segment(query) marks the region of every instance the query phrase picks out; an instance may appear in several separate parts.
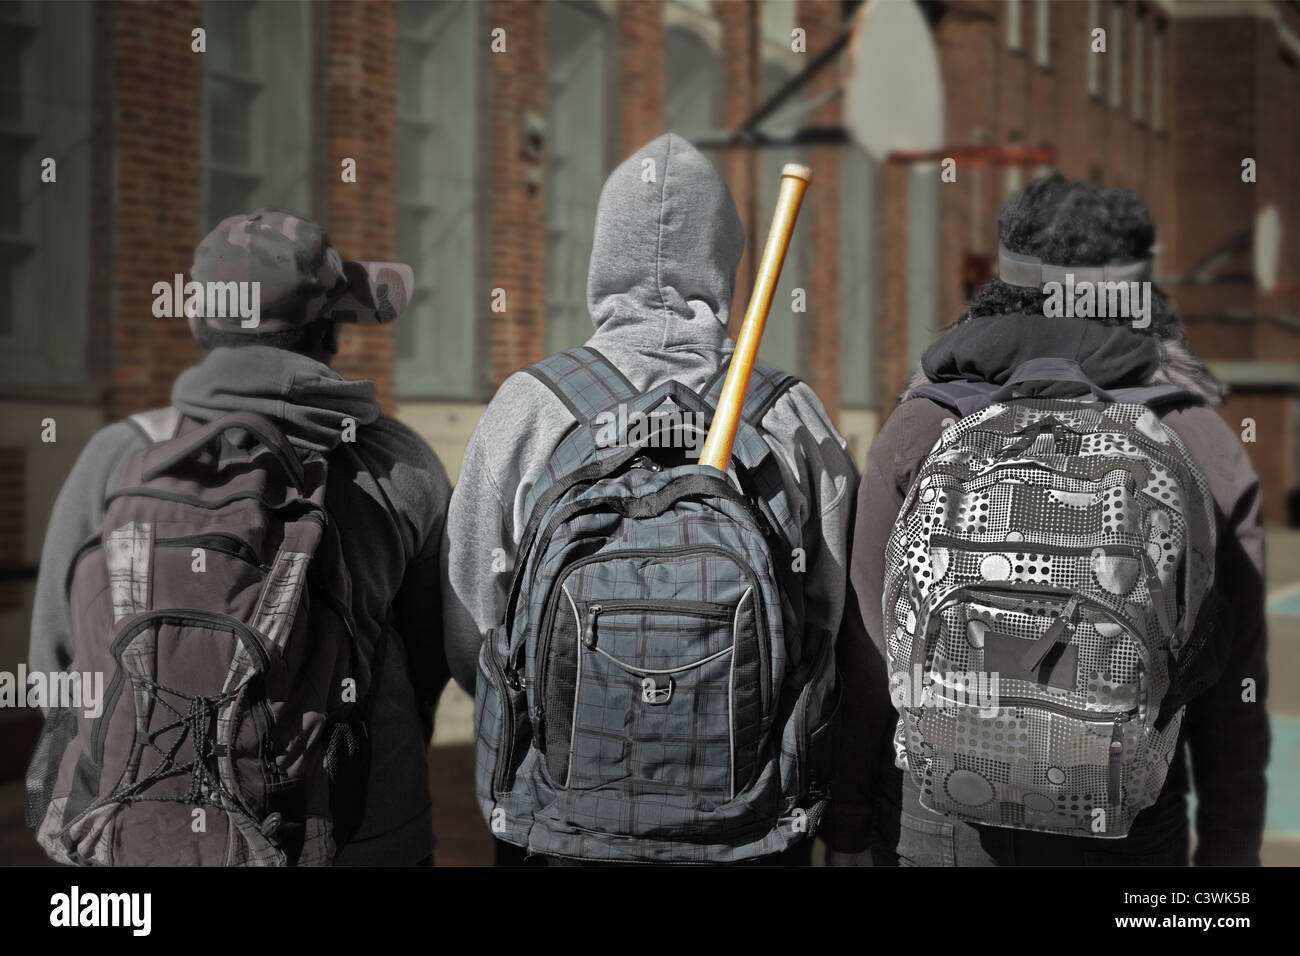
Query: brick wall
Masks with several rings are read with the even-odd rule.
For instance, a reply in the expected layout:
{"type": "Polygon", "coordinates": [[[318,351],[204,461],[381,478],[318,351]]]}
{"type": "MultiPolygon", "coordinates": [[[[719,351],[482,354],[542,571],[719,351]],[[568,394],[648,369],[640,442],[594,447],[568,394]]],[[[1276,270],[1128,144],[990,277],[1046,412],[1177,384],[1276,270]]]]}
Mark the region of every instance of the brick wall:
{"type": "Polygon", "coordinates": [[[540,0],[496,1],[491,7],[491,25],[506,29],[507,52],[490,55],[489,226],[491,236],[489,289],[502,288],[506,294],[506,312],[483,311],[489,328],[488,385],[493,389],[516,370],[545,356],[544,290],[545,286],[545,210],[541,179],[543,159],[530,160],[523,157],[523,119],[527,111],[545,117],[546,104],[546,30],[546,8],[540,0]]]}
{"type": "MultiPolygon", "coordinates": [[[[104,176],[93,179],[91,193],[90,233],[87,250],[90,268],[87,302],[91,318],[88,330],[87,357],[91,380],[97,385],[109,384],[112,376],[112,343],[114,332],[114,311],[115,211],[111,185],[104,176]]],[[[101,121],[94,124],[89,145],[94,170],[111,170],[115,164],[115,129],[112,120],[115,114],[116,62],[115,5],[100,2],[94,6],[94,103],[96,112],[101,121]]]]}
{"type": "MultiPolygon", "coordinates": [[[[326,126],[328,226],[331,238],[348,257],[384,260],[396,257],[396,212],[395,135],[397,10],[395,0],[334,0],[320,11],[326,18],[326,126]],[[356,159],[356,183],[343,183],[341,173],[343,157],[356,159]]],[[[375,380],[376,397],[382,409],[391,412],[394,404],[395,325],[373,327],[345,326],[335,367],[347,377],[375,380]]]]}
{"type": "Polygon", "coordinates": [[[883,423],[896,404],[899,395],[908,380],[908,304],[907,281],[908,257],[907,243],[896,238],[903,231],[899,224],[906,224],[910,168],[905,163],[887,161],[881,167],[879,227],[883,238],[880,244],[880,309],[877,333],[879,406],[879,421],[883,423]]]}
{"type": "Polygon", "coordinates": [[[116,153],[114,167],[113,304],[110,412],[114,417],[167,403],[174,375],[197,358],[198,354],[184,318],[160,319],[152,317],[153,284],[188,272],[199,227],[200,171],[200,55],[192,52],[190,31],[201,22],[199,4],[190,0],[166,4],[123,3],[116,5],[113,29],[116,80],[113,92],[116,153]]]}
{"type": "Polygon", "coordinates": [[[642,145],[661,134],[664,126],[665,60],[663,6],[657,3],[634,3],[619,3],[617,10],[619,45],[618,55],[619,77],[619,117],[618,162],[628,156],[642,145]]]}
{"type": "MultiPolygon", "coordinates": [[[[724,84],[724,126],[733,130],[746,120],[761,103],[762,73],[759,42],[761,27],[761,8],[751,0],[714,0],[713,9],[720,25],[724,84]]],[[[730,189],[746,233],[745,249],[737,271],[730,325],[732,336],[737,333],[743,320],[745,305],[748,301],[761,246],[765,220],[758,209],[760,157],[756,150],[744,148],[724,150],[721,165],[722,175],[730,189]],[[764,226],[754,227],[762,219],[764,226]]]]}
{"type": "MultiPolygon", "coordinates": [[[[806,347],[806,379],[818,394],[832,417],[838,416],[840,405],[840,148],[831,146],[808,148],[809,164],[813,171],[813,178],[799,227],[810,230],[812,254],[810,268],[806,320],[809,337],[806,347]]],[[[807,32],[807,59],[811,60],[835,39],[841,30],[839,5],[825,0],[799,0],[795,23],[807,32]]],[[[843,98],[837,98],[825,104],[808,117],[811,125],[835,127],[841,124],[843,98]]],[[[823,69],[813,80],[805,95],[812,100],[838,85],[840,78],[838,69],[833,66],[823,69]]]]}
{"type": "MultiPolygon", "coordinates": [[[[1051,65],[1041,68],[1035,59],[1035,2],[1022,2],[1022,51],[1007,50],[1003,2],[973,0],[932,9],[944,88],[946,141],[952,145],[1013,144],[1049,147],[1066,176],[1137,187],[1160,227],[1163,275],[1184,270],[1236,232],[1250,229],[1258,210],[1273,202],[1283,215],[1280,281],[1300,284],[1300,191],[1289,172],[1300,158],[1300,89],[1294,57],[1282,52],[1272,24],[1252,18],[1172,18],[1165,26],[1165,133],[1151,130],[1150,38],[1164,15],[1159,6],[1126,3],[1119,55],[1125,95],[1120,110],[1109,107],[1110,60],[1101,58],[1102,97],[1087,92],[1088,6],[1082,2],[1051,4],[1051,65]],[[1144,33],[1143,122],[1132,117],[1133,25],[1140,17],[1144,33]],[[1240,183],[1240,160],[1249,154],[1260,161],[1259,183],[1240,183]]],[[[113,117],[91,144],[112,174],[112,190],[100,190],[90,253],[98,273],[91,301],[108,321],[96,324],[92,352],[106,356],[110,415],[165,403],[174,374],[198,357],[184,321],[152,318],[152,283],[187,269],[201,223],[201,58],[189,50],[189,32],[202,17],[201,3],[184,0],[171,4],[118,3],[97,8],[97,28],[107,37],[97,92],[113,117]]],[[[489,6],[484,24],[507,29],[508,53],[486,56],[485,201],[481,365],[484,392],[545,352],[545,238],[543,162],[522,157],[523,115],[546,112],[546,4],[537,0],[497,1],[489,6]],[[507,312],[489,310],[492,288],[506,290],[507,312]]],[[[395,2],[341,0],[321,7],[321,103],[324,209],[331,234],[347,254],[376,259],[395,250],[395,2]],[[358,160],[358,183],[342,184],[338,164],[345,155],[358,160]]],[[[816,176],[801,225],[813,234],[804,372],[834,415],[839,407],[839,174],[837,149],[813,146],[805,152],[816,176]]],[[[1297,361],[1297,336],[1277,323],[1222,324],[1222,312],[1245,305],[1267,313],[1295,313],[1300,295],[1256,293],[1245,286],[1170,289],[1197,347],[1214,359],[1297,361]]],[[[631,2],[616,5],[618,152],[623,156],[663,130],[664,10],[660,4],[631,2]]],[[[996,250],[996,218],[1006,193],[1006,168],[959,164],[957,182],[941,188],[940,326],[956,315],[966,300],[961,280],[964,255],[996,250]]],[[[878,355],[882,411],[887,411],[908,376],[906,266],[907,168],[888,165],[882,172],[878,355]]],[[[761,4],[750,0],[714,0],[724,71],[724,123],[735,126],[762,103],[761,4]]],[[[760,151],[721,150],[721,166],[750,237],[737,277],[733,333],[741,320],[770,210],[758,208],[760,151]]],[[[394,329],[347,329],[338,366],[344,374],[375,379],[382,406],[393,408],[394,329]]],[[[799,0],[795,22],[807,31],[810,57],[838,31],[843,7],[834,0],[799,0]]],[[[808,119],[817,126],[838,124],[840,105],[832,101],[808,119]]],[[[806,95],[816,96],[837,82],[833,69],[818,77],[806,95]]],[[[1111,30],[1111,3],[1102,2],[1097,24],[1111,30]]],[[[1300,12],[1281,5],[1282,19],[1300,29],[1300,12]]],[[[1288,471],[1265,477],[1282,488],[1288,471]]]]}
{"type": "Polygon", "coordinates": [[[1171,168],[1166,173],[1177,200],[1172,227],[1162,230],[1167,270],[1184,272],[1236,233],[1252,227],[1257,186],[1241,182],[1241,158],[1254,155],[1256,142],[1254,110],[1250,108],[1255,92],[1253,61],[1257,23],[1249,18],[1222,20],[1175,20],[1171,25],[1174,65],[1173,83],[1177,91],[1171,120],[1174,139],[1171,168]]]}
{"type": "MultiPolygon", "coordinates": [[[[992,86],[996,31],[988,20],[971,16],[944,16],[937,25],[935,38],[940,66],[944,98],[945,142],[958,145],[980,145],[993,137],[993,131],[986,125],[994,98],[992,86]]],[[[958,162],[955,183],[944,183],[941,188],[940,275],[941,288],[939,325],[947,324],[964,306],[966,298],[960,266],[966,253],[991,253],[996,244],[996,208],[991,179],[998,171],[958,162]]]]}
{"type": "Polygon", "coordinates": [[[1288,497],[1293,484],[1294,469],[1297,424],[1293,410],[1294,395],[1287,389],[1243,389],[1235,392],[1219,410],[1222,417],[1240,438],[1243,431],[1243,420],[1249,418],[1255,421],[1255,441],[1243,444],[1256,471],[1261,477],[1261,503],[1263,519],[1267,524],[1285,524],[1288,520],[1288,497]]]}

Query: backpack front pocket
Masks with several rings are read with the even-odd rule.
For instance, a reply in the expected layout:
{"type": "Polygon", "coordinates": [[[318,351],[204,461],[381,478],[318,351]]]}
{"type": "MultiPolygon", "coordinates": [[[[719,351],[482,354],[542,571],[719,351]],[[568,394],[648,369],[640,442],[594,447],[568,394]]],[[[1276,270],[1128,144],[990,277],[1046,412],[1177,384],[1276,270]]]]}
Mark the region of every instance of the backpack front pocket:
{"type": "MultiPolygon", "coordinates": [[[[571,622],[556,622],[557,633],[577,634],[567,722],[552,712],[547,746],[567,731],[567,746],[549,754],[548,767],[557,784],[572,790],[610,789],[640,800],[650,795],[683,809],[706,810],[727,802],[746,786],[758,760],[762,705],[756,681],[738,678],[737,669],[757,656],[752,591],[746,591],[736,605],[698,601],[613,599],[579,603],[565,590],[561,599],[571,622]]],[[[553,667],[551,673],[560,687],[568,683],[563,667],[553,667]]],[[[557,687],[548,687],[548,700],[555,700],[557,687]]]]}
{"type": "Polygon", "coordinates": [[[480,647],[475,699],[475,716],[478,757],[476,765],[476,791],[481,802],[491,806],[497,796],[510,790],[514,784],[513,768],[519,747],[527,740],[526,731],[527,708],[524,690],[517,677],[501,663],[496,644],[497,628],[480,647]]]}
{"type": "Polygon", "coordinates": [[[1094,837],[1124,837],[1131,817],[1124,809],[1133,764],[1126,759],[1141,744],[1142,728],[1136,710],[1111,712],[1076,709],[1029,699],[1003,698],[988,708],[937,698],[907,717],[915,771],[920,769],[921,804],[928,809],[970,821],[997,826],[1070,833],[1094,837]]]}

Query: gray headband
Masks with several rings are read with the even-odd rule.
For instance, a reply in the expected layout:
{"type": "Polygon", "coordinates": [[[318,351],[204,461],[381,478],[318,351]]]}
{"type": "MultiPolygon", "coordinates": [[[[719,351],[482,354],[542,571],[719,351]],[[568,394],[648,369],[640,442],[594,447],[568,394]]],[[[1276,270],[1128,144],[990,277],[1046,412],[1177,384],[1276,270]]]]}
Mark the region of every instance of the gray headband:
{"type": "Polygon", "coordinates": [[[1067,266],[1044,264],[1040,258],[1014,253],[999,244],[999,278],[1005,283],[1016,286],[1040,289],[1049,281],[1065,283],[1067,274],[1072,275],[1075,282],[1126,281],[1144,281],[1150,278],[1153,259],[1149,257],[1140,260],[1108,263],[1101,266],[1067,266]]]}

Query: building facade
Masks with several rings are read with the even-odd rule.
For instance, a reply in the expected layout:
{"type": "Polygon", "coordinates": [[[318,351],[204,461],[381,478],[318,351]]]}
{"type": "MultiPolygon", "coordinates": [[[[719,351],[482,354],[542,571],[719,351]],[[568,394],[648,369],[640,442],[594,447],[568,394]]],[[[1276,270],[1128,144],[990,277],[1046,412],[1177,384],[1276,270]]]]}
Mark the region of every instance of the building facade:
{"type": "MultiPolygon", "coordinates": [[[[196,241],[225,215],[262,205],[290,207],[323,222],[345,255],[409,261],[419,286],[410,311],[395,325],[347,332],[338,368],[376,381],[381,404],[424,434],[455,476],[466,441],[498,383],[523,365],[587,338],[586,271],[599,186],[622,157],[666,130],[717,143],[840,37],[859,4],[834,0],[492,0],[273,2],[266,0],[175,0],[166,4],[4,1],[0,15],[0,247],[0,668],[13,669],[25,653],[28,604],[46,518],[60,484],[88,437],[110,419],[167,402],[172,378],[198,356],[184,323],[152,316],[152,284],[187,271],[196,241]]],[[[764,357],[810,381],[861,459],[925,344],[957,316],[996,252],[996,213],[1007,194],[1051,166],[1074,178],[1139,189],[1161,230],[1157,274],[1186,320],[1192,340],[1235,391],[1223,414],[1244,432],[1254,422],[1250,451],[1264,479],[1266,520],[1284,523],[1297,477],[1297,397],[1300,381],[1300,189],[1290,176],[1300,158],[1300,6],[1292,2],[924,0],[916,5],[928,28],[915,52],[939,59],[945,147],[958,157],[956,182],[942,182],[938,155],[893,154],[876,160],[849,142],[787,143],[801,128],[842,126],[845,56],[814,75],[760,128],[783,145],[710,147],[734,195],[749,237],[736,297],[745,302],[783,163],[800,158],[815,171],[763,347],[764,357]],[[1015,146],[1044,151],[1050,163],[1006,159],[1015,146]],[[1106,30],[1106,53],[1091,52],[1094,29],[1106,30]],[[1254,160],[1255,181],[1242,182],[1244,160],[1254,160]]]]}

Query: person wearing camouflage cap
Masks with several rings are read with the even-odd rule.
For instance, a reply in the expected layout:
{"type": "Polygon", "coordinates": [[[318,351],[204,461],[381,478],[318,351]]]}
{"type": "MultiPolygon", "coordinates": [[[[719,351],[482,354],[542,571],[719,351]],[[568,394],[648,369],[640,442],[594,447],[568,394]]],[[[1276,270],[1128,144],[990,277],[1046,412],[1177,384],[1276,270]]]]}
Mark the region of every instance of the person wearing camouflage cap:
{"type": "Polygon", "coordinates": [[[319,224],[280,210],[264,209],[223,219],[196,247],[189,284],[258,283],[258,323],[246,327],[231,310],[209,316],[207,308],[171,313],[185,316],[204,354],[202,361],[181,373],[173,387],[171,407],[110,424],[90,439],[60,492],[49,523],[34,603],[28,662],[52,672],[66,669],[72,659],[70,608],[64,585],[80,545],[99,531],[108,495],[118,487],[128,453],[175,432],[237,412],[252,412],[271,419],[297,448],[323,453],[329,470],[325,505],[339,535],[352,586],[352,608],[359,654],[376,664],[369,731],[369,774],[361,819],[352,840],[341,848],[334,862],[345,865],[411,865],[432,860],[432,826],[426,755],[436,700],[448,678],[438,606],[440,571],[439,545],[451,490],[443,465],[415,431],[379,411],[373,382],[348,380],[332,369],[340,323],[377,324],[394,320],[410,302],[414,279],[409,265],[344,260],[319,224]],[[388,634],[383,658],[375,651],[388,634]]]}
{"type": "Polygon", "coordinates": [[[381,324],[395,319],[408,305],[415,284],[412,269],[404,263],[344,260],[319,224],[285,211],[266,208],[224,219],[197,246],[190,272],[192,281],[204,286],[244,283],[254,284],[260,306],[257,324],[246,324],[229,308],[220,313],[188,316],[197,338],[203,325],[222,332],[258,335],[300,328],[321,320],[332,323],[381,324]]]}

